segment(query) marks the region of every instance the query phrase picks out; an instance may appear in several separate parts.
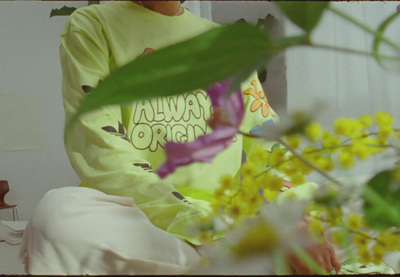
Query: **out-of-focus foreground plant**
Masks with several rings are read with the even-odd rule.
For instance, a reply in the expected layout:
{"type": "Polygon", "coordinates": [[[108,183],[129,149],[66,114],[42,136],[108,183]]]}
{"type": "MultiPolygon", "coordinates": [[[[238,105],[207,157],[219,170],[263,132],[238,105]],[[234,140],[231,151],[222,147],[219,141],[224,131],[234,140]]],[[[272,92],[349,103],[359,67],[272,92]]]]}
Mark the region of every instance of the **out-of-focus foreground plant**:
{"type": "MultiPolygon", "coordinates": [[[[254,149],[248,156],[247,162],[242,166],[240,183],[232,176],[222,176],[212,204],[213,212],[210,217],[199,223],[199,231],[206,240],[221,232],[227,235],[230,242],[229,253],[238,257],[247,257],[262,253],[271,254],[275,259],[276,273],[288,273],[286,265],[281,259],[288,248],[299,254],[316,272],[323,273],[313,262],[308,260],[295,238],[293,222],[307,215],[310,219],[309,230],[317,239],[322,239],[322,234],[327,230],[331,232],[333,242],[347,249],[349,257],[358,256],[361,262],[380,264],[385,253],[400,250],[400,201],[400,168],[398,163],[366,181],[347,184],[333,175],[333,169],[351,169],[358,162],[385,151],[394,151],[400,159],[400,132],[393,127],[394,119],[383,111],[372,116],[366,115],[356,119],[339,118],[334,122],[333,131],[323,130],[320,125],[303,115],[295,115],[291,125],[271,131],[267,129],[255,134],[243,134],[258,139],[273,140],[277,142],[269,152],[261,148],[254,149]],[[281,179],[290,180],[294,191],[301,188],[296,186],[306,182],[306,176],[316,171],[327,178],[328,183],[317,187],[309,186],[308,197],[303,199],[293,198],[290,190],[282,193],[288,183],[281,179]],[[361,200],[360,206],[349,211],[344,209],[354,204],[361,200]],[[350,246],[355,245],[355,252],[350,246]]],[[[307,47],[328,49],[372,57],[383,66],[387,60],[400,63],[400,45],[385,35],[385,29],[400,15],[396,10],[375,29],[356,20],[344,12],[331,6],[329,2],[283,1],[276,3],[287,18],[303,30],[301,35],[273,40],[264,32],[248,24],[225,25],[192,39],[158,51],[130,63],[116,70],[85,98],[69,126],[83,114],[105,105],[122,104],[156,97],[180,94],[202,88],[207,88],[218,82],[229,78],[233,79],[227,93],[233,92],[248,76],[278,53],[294,47],[307,47]],[[312,33],[325,12],[331,12],[370,33],[375,38],[370,52],[313,43],[312,33]],[[394,57],[380,54],[380,44],[384,44],[393,49],[394,57]]]]}

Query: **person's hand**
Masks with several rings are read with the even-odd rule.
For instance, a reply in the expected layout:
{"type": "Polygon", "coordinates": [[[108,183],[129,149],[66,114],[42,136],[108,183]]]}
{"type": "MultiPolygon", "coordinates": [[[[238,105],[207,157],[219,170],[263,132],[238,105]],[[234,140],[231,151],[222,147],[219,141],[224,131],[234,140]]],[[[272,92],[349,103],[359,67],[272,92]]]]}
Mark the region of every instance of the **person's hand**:
{"type": "MultiPolygon", "coordinates": [[[[329,273],[335,272],[339,272],[341,268],[341,265],[337,256],[331,244],[327,240],[322,243],[318,243],[310,247],[305,249],[305,250],[312,259],[324,269],[329,273]]],[[[290,254],[288,258],[293,274],[302,275],[309,275],[316,273],[308,267],[298,256],[294,254],[290,254]]]]}

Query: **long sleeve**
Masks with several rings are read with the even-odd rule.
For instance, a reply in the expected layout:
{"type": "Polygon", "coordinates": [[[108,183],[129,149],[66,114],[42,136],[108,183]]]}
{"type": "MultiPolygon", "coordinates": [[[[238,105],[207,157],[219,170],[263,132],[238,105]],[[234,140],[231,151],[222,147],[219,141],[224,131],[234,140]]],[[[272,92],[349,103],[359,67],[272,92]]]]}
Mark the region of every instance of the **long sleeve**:
{"type": "MultiPolygon", "coordinates": [[[[137,205],[148,217],[153,224],[177,236],[194,244],[198,243],[197,238],[185,230],[198,218],[206,212],[196,208],[178,193],[171,183],[160,179],[151,169],[151,164],[140,156],[130,142],[127,133],[123,109],[118,106],[109,106],[95,111],[83,116],[66,134],[66,150],[73,168],[81,179],[85,186],[103,191],[108,194],[132,197],[137,205]]],[[[83,14],[76,18],[73,14],[63,29],[60,53],[63,76],[63,96],[67,123],[87,93],[109,74],[112,69],[112,57],[109,51],[109,44],[101,29],[101,25],[97,23],[95,18],[83,14]],[[74,20],[87,20],[91,27],[89,31],[74,28],[74,20]]]]}

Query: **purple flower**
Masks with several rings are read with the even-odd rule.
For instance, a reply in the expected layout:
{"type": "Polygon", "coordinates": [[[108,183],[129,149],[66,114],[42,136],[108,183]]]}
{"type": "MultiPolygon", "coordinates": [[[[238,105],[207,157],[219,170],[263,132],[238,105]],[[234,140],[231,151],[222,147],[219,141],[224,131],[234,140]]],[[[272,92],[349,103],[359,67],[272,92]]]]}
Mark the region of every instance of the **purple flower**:
{"type": "Polygon", "coordinates": [[[228,96],[226,93],[231,84],[232,80],[227,80],[216,84],[206,91],[210,97],[214,112],[213,118],[209,121],[209,125],[213,128],[213,133],[200,136],[196,141],[185,143],[178,143],[168,142],[165,146],[165,152],[168,160],[157,170],[160,177],[164,178],[169,174],[175,171],[177,167],[187,165],[196,162],[211,162],[214,157],[220,152],[227,148],[232,142],[233,138],[238,131],[244,115],[244,106],[241,91],[237,90],[228,96]]]}

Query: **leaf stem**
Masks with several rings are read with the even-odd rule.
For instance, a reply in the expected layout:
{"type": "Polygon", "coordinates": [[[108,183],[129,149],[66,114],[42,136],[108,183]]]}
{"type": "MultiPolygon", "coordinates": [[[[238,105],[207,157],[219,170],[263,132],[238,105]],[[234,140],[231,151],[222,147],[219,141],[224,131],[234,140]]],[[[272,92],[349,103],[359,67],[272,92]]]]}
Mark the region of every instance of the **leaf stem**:
{"type": "MultiPolygon", "coordinates": [[[[315,43],[310,42],[310,44],[305,45],[313,48],[329,50],[338,51],[351,54],[355,54],[359,55],[368,56],[374,57],[375,55],[371,52],[355,49],[343,47],[333,46],[325,44],[315,43]]],[[[396,60],[400,61],[400,57],[396,56],[393,56],[381,55],[382,60],[383,59],[392,60],[396,60]]]]}
{"type": "Polygon", "coordinates": [[[381,38],[381,40],[385,42],[396,50],[400,52],[400,46],[385,36],[384,36],[382,32],[378,31],[375,30],[371,27],[351,16],[339,9],[334,8],[331,4],[328,8],[330,11],[343,18],[375,36],[381,38]]]}

